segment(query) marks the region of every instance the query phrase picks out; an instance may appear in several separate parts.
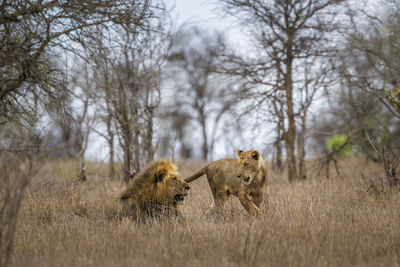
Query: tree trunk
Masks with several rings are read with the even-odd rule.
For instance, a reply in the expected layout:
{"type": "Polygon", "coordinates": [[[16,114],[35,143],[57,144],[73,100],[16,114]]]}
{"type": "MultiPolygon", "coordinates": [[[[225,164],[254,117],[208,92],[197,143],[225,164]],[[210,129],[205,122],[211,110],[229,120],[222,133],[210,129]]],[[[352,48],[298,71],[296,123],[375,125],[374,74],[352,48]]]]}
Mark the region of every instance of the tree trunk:
{"type": "Polygon", "coordinates": [[[140,144],[139,140],[140,136],[140,131],[138,126],[136,126],[133,146],[134,150],[134,157],[135,155],[134,164],[135,171],[137,174],[140,170],[140,144]]]}
{"type": "Polygon", "coordinates": [[[154,159],[153,137],[153,122],[154,112],[152,108],[148,108],[147,121],[147,125],[146,144],[147,156],[147,160],[148,162],[152,162],[154,159]]]}
{"type": "Polygon", "coordinates": [[[286,110],[288,122],[288,129],[285,135],[286,149],[288,168],[288,179],[290,183],[298,179],[296,164],[295,145],[296,133],[295,116],[294,112],[293,95],[292,67],[293,61],[292,48],[293,36],[288,33],[288,40],[286,50],[287,50],[285,64],[286,65],[285,82],[286,98],[287,110],[286,110]]]}
{"type": "Polygon", "coordinates": [[[306,116],[304,113],[301,117],[301,129],[298,134],[297,139],[297,153],[298,151],[297,157],[298,155],[299,177],[301,179],[306,179],[307,177],[307,172],[305,164],[305,153],[306,155],[305,148],[305,141],[306,121],[306,116]]]}
{"type": "Polygon", "coordinates": [[[133,127],[132,131],[134,132],[133,139],[132,143],[131,143],[133,151],[131,151],[132,155],[134,156],[133,161],[134,168],[134,172],[137,173],[140,171],[140,159],[141,161],[140,152],[140,134],[141,134],[140,130],[139,119],[138,120],[139,114],[139,110],[136,106],[133,111],[132,117],[133,115],[132,122],[133,127]]]}
{"type": "Polygon", "coordinates": [[[131,151],[130,146],[125,145],[123,149],[124,153],[123,173],[123,181],[126,183],[128,183],[131,177],[131,151]]]}
{"type": "Polygon", "coordinates": [[[111,126],[112,117],[110,111],[108,115],[107,114],[107,119],[106,123],[107,127],[108,139],[107,139],[109,147],[109,175],[111,179],[114,179],[115,177],[114,157],[114,134],[112,130],[112,124],[111,126]]]}
{"type": "Polygon", "coordinates": [[[132,136],[130,128],[130,125],[127,123],[125,123],[122,128],[122,138],[123,142],[122,147],[124,155],[123,170],[123,181],[127,184],[132,177],[131,163],[132,165],[132,136]]]}
{"type": "Polygon", "coordinates": [[[203,113],[200,119],[200,123],[202,128],[203,141],[203,145],[202,149],[203,153],[203,157],[202,157],[205,162],[208,158],[208,143],[206,127],[206,123],[204,114],[203,113]]]}
{"type": "Polygon", "coordinates": [[[88,180],[87,179],[86,172],[86,165],[83,154],[84,153],[80,153],[79,157],[80,165],[80,169],[79,180],[84,181],[88,180]]]}
{"type": "Polygon", "coordinates": [[[277,127],[277,138],[274,145],[275,145],[275,149],[276,153],[275,158],[275,166],[278,172],[282,172],[282,161],[283,163],[282,156],[282,150],[281,143],[284,132],[284,127],[283,122],[284,124],[283,118],[279,120],[277,127]]]}
{"type": "Polygon", "coordinates": [[[113,133],[110,137],[109,142],[109,175],[111,179],[114,179],[115,177],[114,157],[114,136],[113,133]]]}
{"type": "Polygon", "coordinates": [[[85,161],[84,156],[86,149],[85,141],[86,142],[84,134],[81,127],[79,130],[79,139],[78,143],[79,147],[78,157],[79,161],[79,172],[78,179],[81,181],[87,181],[86,169],[86,165],[85,161]]]}
{"type": "MultiPolygon", "coordinates": [[[[276,153],[275,158],[275,165],[278,172],[281,172],[282,170],[282,150],[280,142],[280,140],[279,141],[277,140],[275,144],[276,153]]],[[[278,138],[280,139],[280,137],[278,138]]]]}
{"type": "Polygon", "coordinates": [[[326,164],[325,162],[325,176],[328,180],[330,177],[330,160],[327,160],[326,164]]]}

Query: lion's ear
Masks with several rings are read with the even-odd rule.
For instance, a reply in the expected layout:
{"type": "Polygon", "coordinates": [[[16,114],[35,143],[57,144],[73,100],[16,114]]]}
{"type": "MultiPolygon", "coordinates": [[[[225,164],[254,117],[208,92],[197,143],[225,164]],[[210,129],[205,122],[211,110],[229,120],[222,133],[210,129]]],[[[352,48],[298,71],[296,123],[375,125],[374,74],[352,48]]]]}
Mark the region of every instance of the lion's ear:
{"type": "Polygon", "coordinates": [[[242,154],[243,152],[243,150],[240,150],[239,147],[236,151],[236,154],[239,159],[242,154]]]}
{"type": "Polygon", "coordinates": [[[251,155],[252,159],[257,160],[259,160],[260,156],[260,153],[257,151],[253,151],[251,155]]]}
{"type": "Polygon", "coordinates": [[[167,171],[164,169],[159,169],[161,170],[157,170],[155,177],[155,181],[158,182],[159,182],[163,181],[167,174],[167,171]]]}

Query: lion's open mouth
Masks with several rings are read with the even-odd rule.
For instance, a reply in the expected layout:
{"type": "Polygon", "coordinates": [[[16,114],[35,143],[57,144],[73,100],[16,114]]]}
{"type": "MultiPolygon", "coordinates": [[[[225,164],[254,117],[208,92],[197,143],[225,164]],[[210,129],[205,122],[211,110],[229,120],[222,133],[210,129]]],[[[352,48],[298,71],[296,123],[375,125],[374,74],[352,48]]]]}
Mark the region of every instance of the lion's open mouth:
{"type": "Polygon", "coordinates": [[[177,196],[176,194],[174,198],[176,202],[180,202],[184,201],[184,195],[177,194],[177,196]]]}

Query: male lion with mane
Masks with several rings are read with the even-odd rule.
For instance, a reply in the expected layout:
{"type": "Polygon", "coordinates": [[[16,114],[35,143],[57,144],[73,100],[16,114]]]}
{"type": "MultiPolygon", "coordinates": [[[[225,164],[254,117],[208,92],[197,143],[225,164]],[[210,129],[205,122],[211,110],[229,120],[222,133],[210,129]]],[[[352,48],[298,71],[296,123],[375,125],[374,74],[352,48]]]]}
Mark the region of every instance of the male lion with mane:
{"type": "Polygon", "coordinates": [[[184,180],[189,183],[206,174],[213,195],[215,208],[221,209],[231,194],[232,194],[238,197],[241,203],[250,215],[260,214],[260,205],[262,201],[265,188],[267,184],[268,174],[267,168],[259,152],[255,150],[244,151],[237,149],[236,154],[239,159],[222,159],[211,163],[206,166],[193,175],[184,180]]]}
{"type": "Polygon", "coordinates": [[[178,207],[184,200],[184,199],[188,194],[190,187],[182,178],[178,172],[176,166],[167,160],[161,160],[153,163],[142,173],[138,175],[120,196],[120,201],[122,202],[124,210],[128,212],[128,214],[138,217],[142,217],[146,215],[153,217],[163,215],[179,215],[178,207]]]}

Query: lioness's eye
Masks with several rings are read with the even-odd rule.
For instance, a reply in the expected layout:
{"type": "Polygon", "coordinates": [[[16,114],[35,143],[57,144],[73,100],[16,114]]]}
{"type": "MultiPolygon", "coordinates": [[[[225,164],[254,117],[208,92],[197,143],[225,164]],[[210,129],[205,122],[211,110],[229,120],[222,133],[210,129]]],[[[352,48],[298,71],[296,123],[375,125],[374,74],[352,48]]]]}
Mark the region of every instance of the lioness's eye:
{"type": "Polygon", "coordinates": [[[248,164],[247,163],[243,163],[243,166],[244,168],[247,167],[248,164]]]}
{"type": "Polygon", "coordinates": [[[177,178],[175,177],[172,178],[174,179],[172,180],[177,181],[177,178]]]}

